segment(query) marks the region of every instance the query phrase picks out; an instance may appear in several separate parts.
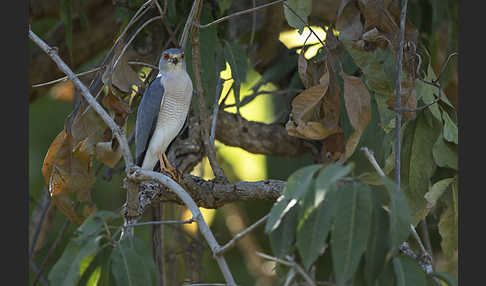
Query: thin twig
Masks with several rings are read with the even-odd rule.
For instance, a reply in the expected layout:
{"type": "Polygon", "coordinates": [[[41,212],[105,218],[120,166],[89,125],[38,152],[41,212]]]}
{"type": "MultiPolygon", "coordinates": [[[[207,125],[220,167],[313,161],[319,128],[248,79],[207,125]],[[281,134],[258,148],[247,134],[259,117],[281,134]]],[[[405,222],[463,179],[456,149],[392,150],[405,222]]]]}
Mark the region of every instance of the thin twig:
{"type": "MultiPolygon", "coordinates": [[[[252,46],[253,44],[255,34],[256,26],[256,13],[253,13],[252,16],[252,27],[250,36],[250,40],[249,45],[252,46]]],[[[253,0],[252,3],[253,9],[257,8],[256,7],[256,0],[253,0]]]]}
{"type": "Polygon", "coordinates": [[[202,25],[194,22],[193,25],[199,28],[207,28],[215,24],[222,22],[231,18],[237,16],[253,12],[258,10],[264,8],[277,4],[284,1],[285,0],[279,0],[272,2],[253,8],[245,10],[240,11],[213,21],[207,24],[202,25]]]}
{"type": "Polygon", "coordinates": [[[134,165],[128,173],[129,178],[137,180],[153,180],[158,182],[170,189],[173,192],[181,199],[191,212],[195,221],[197,222],[199,229],[209,246],[213,254],[214,259],[216,260],[224,277],[226,282],[231,286],[235,286],[236,284],[231,273],[224,257],[214,255],[215,253],[220,247],[196,204],[189,194],[178,184],[170,178],[160,173],[142,169],[134,165]]]}
{"type": "Polygon", "coordinates": [[[66,221],[59,232],[58,237],[57,235],[56,239],[50,248],[44,259],[44,260],[41,265],[39,271],[33,281],[32,286],[36,286],[36,283],[45,269],[47,265],[48,261],[50,257],[54,252],[59,244],[70,223],[70,219],[66,219],[66,221]]]}
{"type": "Polygon", "coordinates": [[[194,222],[196,222],[197,221],[193,219],[190,219],[186,220],[173,220],[157,221],[153,221],[137,223],[133,223],[126,225],[129,227],[143,226],[150,225],[169,224],[190,224],[194,222]]]}
{"type": "MultiPolygon", "coordinates": [[[[216,160],[216,153],[209,142],[210,138],[210,126],[204,94],[200,69],[200,58],[199,51],[200,47],[199,42],[199,32],[197,27],[193,26],[191,30],[192,56],[193,73],[196,86],[195,90],[198,97],[198,102],[200,119],[201,133],[204,148],[206,152],[210,165],[217,180],[220,180],[226,182],[227,180],[223,170],[219,166],[216,160]]],[[[194,21],[195,23],[199,22],[199,18],[202,7],[202,1],[197,0],[198,4],[197,10],[195,12],[194,21]]]]}
{"type": "Polygon", "coordinates": [[[184,49],[186,44],[190,29],[192,28],[192,24],[195,16],[196,16],[196,9],[197,11],[199,5],[198,0],[194,1],[184,27],[183,32],[179,41],[179,45],[181,49],[184,49]]]}
{"type": "Polygon", "coordinates": [[[308,284],[312,286],[316,286],[316,283],[305,270],[290,257],[286,255],[286,260],[281,259],[256,251],[256,254],[261,257],[270,260],[274,261],[278,263],[286,265],[293,268],[302,275],[302,277],[306,280],[308,284]]]}
{"type": "Polygon", "coordinates": [[[216,87],[216,91],[215,100],[213,107],[213,115],[211,129],[210,136],[210,140],[211,148],[215,149],[214,148],[215,136],[217,117],[219,109],[219,101],[221,93],[221,91],[223,83],[223,79],[218,75],[218,82],[216,87]]]}
{"type": "Polygon", "coordinates": [[[437,78],[434,82],[438,82],[440,80],[440,76],[442,75],[450,60],[453,56],[457,56],[459,54],[456,52],[454,52],[450,54],[447,59],[443,65],[439,74],[437,78]]]}
{"type": "MultiPolygon", "coordinates": [[[[53,84],[60,82],[69,78],[66,76],[61,78],[47,82],[38,84],[32,85],[32,88],[35,88],[53,84]]],[[[107,66],[100,66],[80,73],[74,74],[77,76],[83,76],[97,71],[102,69],[106,67],[107,66]]]]}
{"type": "Polygon", "coordinates": [[[246,235],[264,222],[267,221],[265,220],[269,217],[269,213],[241,232],[237,234],[226,244],[216,251],[216,255],[220,255],[224,253],[233,247],[238,240],[242,238],[246,235]]]}
{"type": "Polygon", "coordinates": [[[368,159],[372,165],[381,177],[386,177],[386,176],[381,168],[377,162],[374,156],[372,151],[371,151],[366,147],[361,147],[361,149],[365,154],[368,159]]]}
{"type": "MultiPolygon", "coordinates": [[[[401,74],[402,70],[403,48],[404,43],[405,23],[406,18],[407,4],[408,0],[402,0],[402,7],[400,15],[400,21],[399,44],[397,53],[398,57],[395,93],[395,109],[400,110],[401,106],[401,74]]],[[[401,183],[400,173],[401,155],[401,127],[402,115],[400,111],[397,111],[396,110],[395,123],[395,181],[400,189],[401,183]]]]}

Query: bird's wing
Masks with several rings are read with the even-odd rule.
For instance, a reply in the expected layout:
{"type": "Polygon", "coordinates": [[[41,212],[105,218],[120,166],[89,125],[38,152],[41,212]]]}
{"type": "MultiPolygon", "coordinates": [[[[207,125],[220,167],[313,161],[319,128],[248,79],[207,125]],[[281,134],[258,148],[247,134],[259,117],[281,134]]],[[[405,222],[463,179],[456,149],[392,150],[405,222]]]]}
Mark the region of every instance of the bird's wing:
{"type": "Polygon", "coordinates": [[[164,87],[161,82],[160,77],[156,77],[149,85],[145,91],[142,98],[137,111],[137,117],[135,129],[135,160],[137,165],[141,166],[152,135],[155,129],[163,95],[164,93],[164,87]]]}

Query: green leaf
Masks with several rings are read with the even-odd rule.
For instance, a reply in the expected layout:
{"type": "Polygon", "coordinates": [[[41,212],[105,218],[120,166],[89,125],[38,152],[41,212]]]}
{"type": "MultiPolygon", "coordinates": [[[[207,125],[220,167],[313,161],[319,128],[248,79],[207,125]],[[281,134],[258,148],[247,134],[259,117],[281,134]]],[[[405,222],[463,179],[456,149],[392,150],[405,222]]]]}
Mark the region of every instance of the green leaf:
{"type": "Polygon", "coordinates": [[[72,21],[73,13],[72,4],[72,0],[61,0],[60,5],[60,18],[65,28],[66,45],[67,45],[70,57],[71,59],[72,57],[72,21]]]}
{"type": "Polygon", "coordinates": [[[442,195],[444,192],[455,179],[456,178],[447,178],[439,181],[432,185],[429,191],[425,194],[425,198],[427,202],[427,208],[431,209],[432,208],[436,205],[437,201],[442,195]]]}
{"type": "MultiPolygon", "coordinates": [[[[436,98],[436,96],[434,96],[434,93],[438,93],[438,89],[435,87],[425,83],[422,81],[417,79],[415,82],[416,91],[417,97],[417,99],[422,99],[425,105],[431,102],[433,102],[436,98]]],[[[441,112],[438,106],[438,104],[432,104],[427,108],[426,112],[430,112],[437,120],[442,120],[442,117],[441,112]]],[[[425,79],[429,81],[431,80],[429,79],[425,79]]]]}
{"type": "Polygon", "coordinates": [[[277,228],[270,232],[269,236],[272,252],[275,256],[280,258],[287,254],[292,245],[294,244],[297,225],[297,217],[299,206],[291,208],[287,215],[283,218],[277,228]]]}
{"type": "Polygon", "coordinates": [[[138,285],[155,285],[157,281],[154,277],[155,273],[155,264],[149,251],[140,251],[143,244],[145,244],[135,237],[132,239],[127,237],[121,241],[113,251],[111,257],[111,270],[115,279],[116,285],[124,286],[125,285],[133,286],[138,285]]]}
{"type": "Polygon", "coordinates": [[[335,277],[338,285],[345,285],[353,276],[359,264],[360,259],[366,247],[369,235],[371,222],[371,210],[372,210],[370,189],[366,185],[362,185],[357,183],[352,183],[341,187],[338,191],[339,198],[338,201],[338,208],[334,222],[334,228],[331,237],[331,247],[335,277]]]}
{"type": "Polygon", "coordinates": [[[393,266],[395,273],[397,283],[396,286],[427,286],[426,277],[425,273],[417,262],[413,259],[408,256],[402,255],[393,258],[393,266]]]}
{"type": "Polygon", "coordinates": [[[439,135],[440,129],[437,120],[430,116],[426,118],[426,114],[420,113],[415,120],[409,123],[404,131],[403,138],[401,160],[401,173],[402,187],[408,200],[413,220],[415,224],[427,214],[426,203],[424,196],[429,189],[430,179],[434,172],[436,167],[432,153],[433,146],[439,135]],[[432,126],[428,124],[427,118],[431,120],[432,126]]]}
{"type": "Polygon", "coordinates": [[[450,199],[446,201],[447,208],[445,210],[441,215],[438,227],[439,234],[441,235],[441,246],[442,250],[446,257],[450,257],[454,255],[458,248],[458,217],[457,184],[457,180],[454,180],[451,184],[451,194],[450,199]]]}
{"type": "Polygon", "coordinates": [[[98,285],[99,286],[109,285],[107,280],[105,276],[109,276],[109,268],[108,271],[103,269],[105,264],[110,261],[110,256],[112,251],[112,247],[105,247],[94,256],[89,256],[84,259],[81,263],[80,268],[80,272],[82,275],[77,285],[82,286],[98,285]],[[106,273],[102,273],[105,271],[106,273]]]}
{"type": "Polygon", "coordinates": [[[240,95],[241,83],[245,82],[248,68],[248,59],[246,54],[244,50],[241,46],[236,43],[230,43],[225,40],[224,55],[226,60],[230,66],[231,70],[231,74],[234,81],[233,86],[233,90],[235,98],[235,102],[237,107],[239,113],[240,101],[240,95]]]}
{"type": "Polygon", "coordinates": [[[399,189],[398,185],[386,177],[382,177],[382,181],[384,182],[389,195],[390,237],[390,251],[392,254],[396,252],[403,241],[407,239],[410,233],[410,224],[412,223],[411,218],[408,202],[403,192],[399,189]]]}
{"type": "Polygon", "coordinates": [[[314,262],[321,254],[326,242],[337,208],[337,191],[335,188],[331,188],[326,194],[325,199],[320,202],[317,207],[313,209],[307,218],[303,223],[301,227],[297,229],[297,241],[296,239],[297,248],[302,259],[305,269],[309,269],[314,262]]]}
{"type": "Polygon", "coordinates": [[[458,169],[458,160],[457,145],[452,144],[454,143],[446,142],[443,137],[444,136],[439,136],[433,147],[432,151],[434,160],[437,165],[441,167],[447,167],[453,169],[457,171],[458,169]]]}
{"type": "Polygon", "coordinates": [[[99,239],[91,239],[82,244],[78,244],[74,239],[69,242],[60,258],[52,268],[47,277],[52,285],[63,285],[70,286],[75,285],[81,276],[81,263],[85,258],[96,255],[101,249],[99,245],[99,239]]]}
{"type": "Polygon", "coordinates": [[[289,25],[294,28],[299,29],[299,33],[302,34],[303,30],[307,23],[307,19],[310,14],[312,10],[312,0],[287,0],[286,2],[290,9],[284,4],[284,15],[289,25]],[[296,16],[295,13],[299,15],[299,16],[296,16]],[[293,11],[292,13],[291,8],[293,11]]]}
{"type": "Polygon", "coordinates": [[[106,230],[103,223],[112,218],[119,217],[116,213],[109,211],[102,210],[94,213],[90,215],[76,231],[77,236],[74,240],[80,244],[81,244],[88,240],[88,239],[92,239],[100,233],[100,231],[106,230]]]}
{"type": "Polygon", "coordinates": [[[394,86],[396,73],[395,60],[393,54],[389,48],[378,48],[371,51],[367,50],[362,47],[357,45],[354,41],[343,40],[342,42],[345,48],[349,53],[358,67],[360,68],[363,73],[366,85],[374,92],[386,95],[393,94],[395,85],[394,86]]]}
{"type": "Polygon", "coordinates": [[[442,117],[444,121],[443,132],[443,136],[446,141],[458,144],[458,130],[457,126],[452,120],[449,116],[447,112],[443,112],[442,117]]]}
{"type": "Polygon", "coordinates": [[[364,257],[365,264],[364,265],[364,276],[365,276],[367,285],[375,285],[375,281],[382,271],[385,265],[385,260],[389,247],[389,238],[390,228],[388,214],[381,206],[378,196],[373,191],[372,196],[373,200],[372,217],[371,229],[364,257]]]}

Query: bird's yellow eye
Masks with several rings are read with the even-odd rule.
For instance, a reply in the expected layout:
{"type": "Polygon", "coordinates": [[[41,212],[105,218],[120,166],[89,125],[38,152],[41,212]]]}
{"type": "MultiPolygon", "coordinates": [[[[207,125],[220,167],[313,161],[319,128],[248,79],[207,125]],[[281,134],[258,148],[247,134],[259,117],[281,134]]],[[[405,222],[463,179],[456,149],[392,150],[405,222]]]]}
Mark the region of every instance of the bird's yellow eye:
{"type": "Polygon", "coordinates": [[[164,54],[163,56],[165,60],[169,60],[169,55],[168,54],[164,54]]]}

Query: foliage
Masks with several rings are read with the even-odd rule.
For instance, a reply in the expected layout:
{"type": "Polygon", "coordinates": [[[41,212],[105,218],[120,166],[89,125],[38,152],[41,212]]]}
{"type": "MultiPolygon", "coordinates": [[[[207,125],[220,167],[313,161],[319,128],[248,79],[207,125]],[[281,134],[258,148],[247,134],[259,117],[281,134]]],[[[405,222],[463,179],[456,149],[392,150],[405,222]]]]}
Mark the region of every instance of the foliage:
{"type": "MultiPolygon", "coordinates": [[[[232,90],[229,94],[234,100],[237,113],[254,99],[241,94],[241,87],[257,69],[262,78],[251,87],[256,94],[264,84],[271,82],[281,89],[300,89],[274,100],[285,116],[276,123],[285,128],[289,135],[304,140],[318,150],[313,162],[291,164],[291,175],[276,167],[287,183],[279,200],[255,213],[251,204],[243,208],[250,215],[269,213],[264,230],[258,234],[264,249],[279,259],[295,262],[315,280],[344,285],[435,285],[437,279],[448,285],[455,285],[457,277],[458,231],[458,127],[456,106],[445,88],[457,72],[452,68],[441,69],[446,56],[437,54],[453,51],[458,42],[454,23],[458,6],[451,1],[416,1],[409,4],[402,74],[402,106],[411,109],[423,106],[440,98],[437,102],[422,110],[403,112],[401,150],[395,150],[395,85],[397,70],[396,52],[398,47],[400,1],[336,0],[336,20],[326,30],[325,46],[321,46],[315,56],[306,59],[304,53],[308,47],[302,46],[298,56],[294,49],[279,53],[273,61],[258,67],[265,58],[259,58],[249,44],[249,33],[232,37],[227,30],[230,24],[224,22],[199,31],[202,84],[207,105],[212,106],[221,81],[220,74],[227,64],[231,70],[232,90]],[[449,269],[426,273],[418,261],[403,253],[400,248],[406,241],[418,252],[409,228],[425,221],[432,223],[428,228],[436,237],[431,243],[434,252],[451,265],[449,269]],[[386,177],[379,176],[360,147],[370,148],[386,177]],[[401,151],[401,186],[396,185],[394,155],[401,151]],[[449,40],[441,50],[438,35],[442,24],[448,32],[449,40]]],[[[119,144],[111,131],[88,105],[82,101],[67,118],[62,129],[47,150],[42,167],[43,181],[56,208],[76,225],[76,231],[65,241],[46,277],[54,285],[156,285],[159,277],[147,237],[136,236],[117,241],[121,228],[117,215],[103,206],[104,201],[93,199],[93,188],[101,179],[94,166],[116,168],[121,158],[119,144]]],[[[130,116],[137,104],[136,90],[143,91],[145,84],[123,55],[112,74],[105,72],[100,79],[106,86],[99,101],[118,125],[126,132],[133,128],[130,116]]],[[[281,9],[285,29],[295,28],[303,35],[305,26],[314,20],[312,1],[289,1],[281,9]]],[[[221,0],[202,5],[201,24],[234,12],[235,1],[221,0]]],[[[72,53],[74,1],[61,0],[60,22],[65,26],[65,40],[72,53]]],[[[167,1],[167,19],[173,24],[185,21],[193,1],[167,1]]],[[[297,283],[304,283],[305,279],[296,268],[278,264],[275,271],[280,284],[291,278],[297,283]]],[[[144,1],[115,1],[125,4],[116,7],[118,16],[126,24],[144,1]]],[[[193,80],[192,47],[189,40],[185,50],[188,72],[193,80]]],[[[146,28],[138,35],[148,42],[156,37],[153,30],[146,28]]],[[[216,226],[222,237],[232,236],[223,227],[223,218],[216,226]]],[[[121,50],[121,45],[114,49],[115,56],[107,63],[113,65],[121,50]]],[[[265,44],[264,32],[257,31],[255,40],[265,44]]],[[[81,18],[87,19],[83,9],[79,9],[81,18]]],[[[241,263],[239,256],[228,263],[241,263]]],[[[176,261],[177,268],[189,262],[176,261]]],[[[243,264],[237,272],[248,272],[243,264]]],[[[120,193],[121,179],[115,189],[120,193]]]]}

